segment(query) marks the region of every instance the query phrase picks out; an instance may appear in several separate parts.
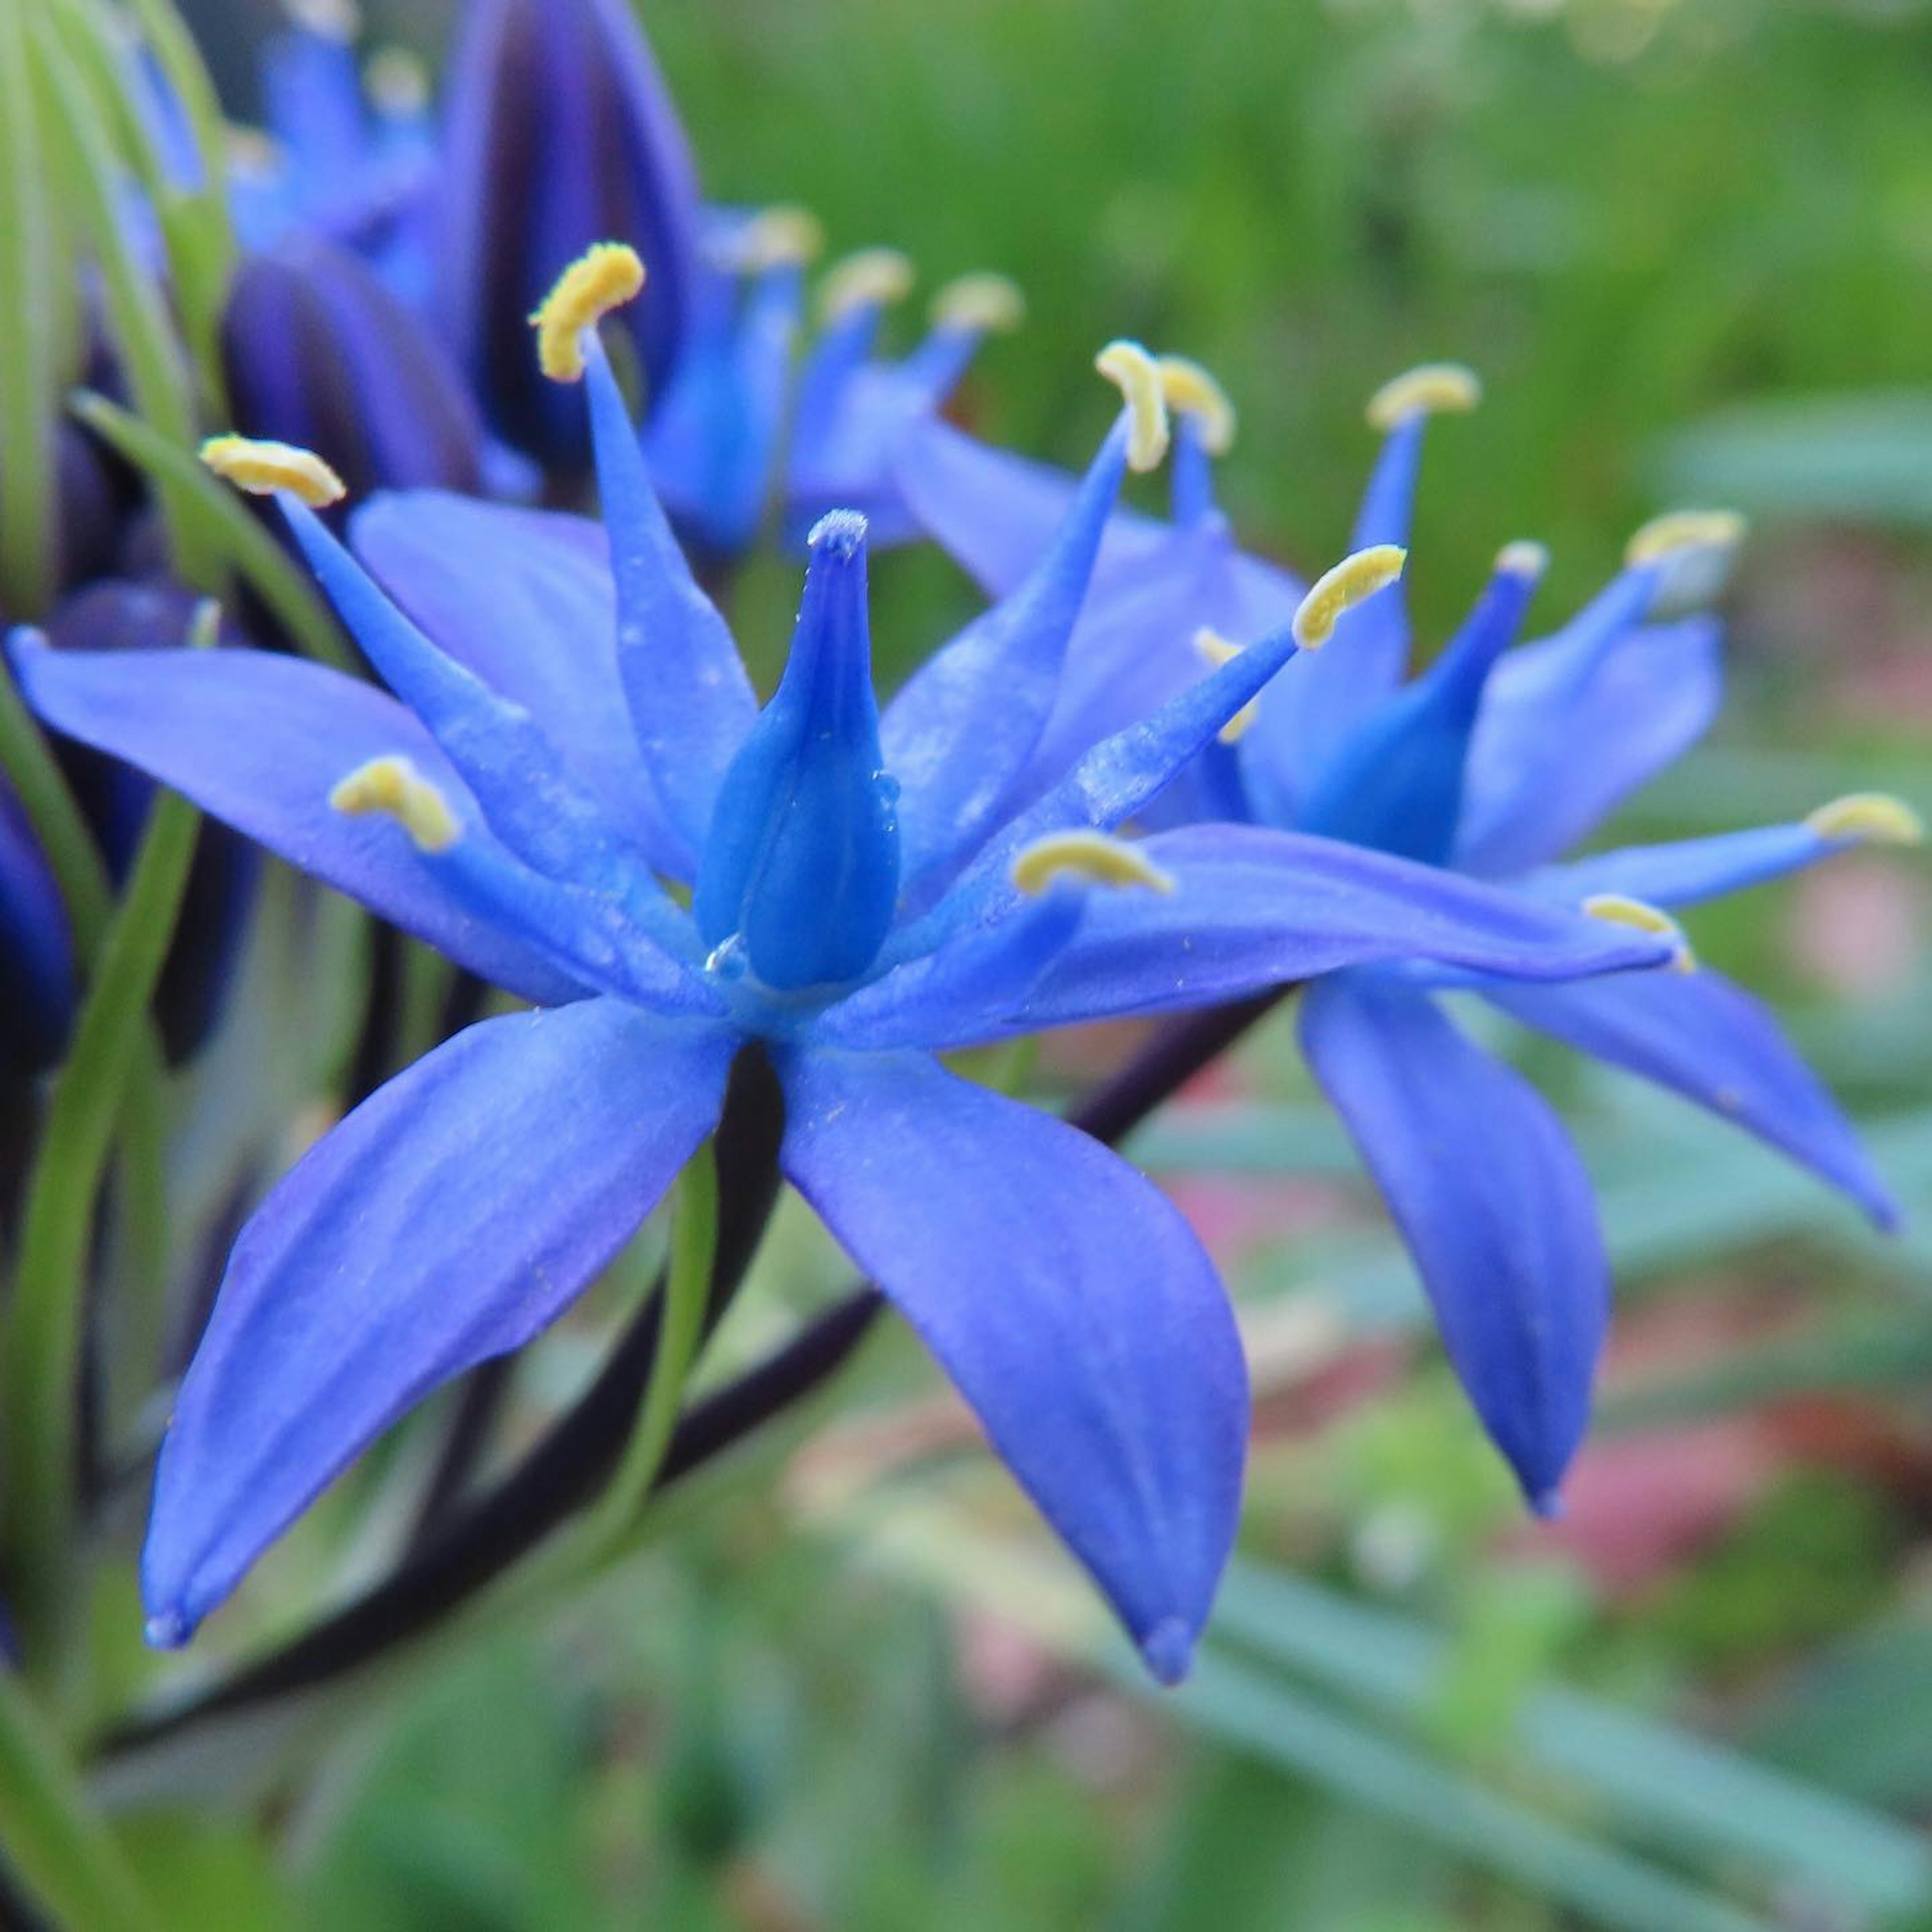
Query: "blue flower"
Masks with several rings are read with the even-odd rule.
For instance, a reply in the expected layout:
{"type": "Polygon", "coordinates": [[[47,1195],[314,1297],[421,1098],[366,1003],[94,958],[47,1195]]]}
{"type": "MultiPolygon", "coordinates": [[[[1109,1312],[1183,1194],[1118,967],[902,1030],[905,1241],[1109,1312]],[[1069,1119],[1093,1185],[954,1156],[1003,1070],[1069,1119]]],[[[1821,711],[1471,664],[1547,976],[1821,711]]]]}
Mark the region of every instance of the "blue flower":
{"type": "Polygon", "coordinates": [[[700,206],[696,172],[675,108],[631,8],[623,0],[471,0],[453,58],[446,108],[446,192],[442,226],[441,299],[458,355],[495,433],[514,448],[564,470],[586,468],[590,452],[580,412],[539,376],[528,354],[526,320],[566,266],[602,236],[630,236],[652,266],[651,288],[621,325],[652,392],[663,390],[684,350],[699,280],[700,206]]]}
{"type": "Polygon", "coordinates": [[[278,1534],[376,1433],[435,1385],[548,1325],[623,1244],[715,1124],[734,1054],[767,1053],[786,1096],[783,1168],[849,1253],[902,1310],[981,1418],[995,1448],[1106,1594],[1160,1676],[1183,1671],[1234,1533],[1247,1411],[1239,1339],[1210,1263],[1174,1209],[1129,1166],[1065,1124],[949,1074],[934,1054],[1032,1027],[1194,1005],[1348,964],[1419,956],[1534,980],[1658,963],[1670,948],[1652,937],[1331,841],[1186,833],[1154,856],[1112,838],[1285,664],[1400,566],[1386,550],[1339,566],[1285,626],[1072,764],[1022,810],[1016,801],[1124,467],[1158,461],[1166,430],[1151,362],[1126,344],[1102,358],[1130,397],[1035,570],[926,664],[881,715],[870,682],[864,519],[834,512],[814,532],[799,620],[783,681],[760,711],[732,639],[672,539],[594,323],[643,279],[630,251],[602,244],[568,272],[540,316],[544,366],[587,387],[606,526],[424,492],[378,498],[354,520],[352,539],[400,608],[308,508],[340,488],[309,453],[224,441],[210,460],[277,499],[299,547],[394,697],[310,664],[252,652],[158,653],[100,664],[18,635],[12,653],[31,702],[57,728],[125,758],[539,1008],[479,1023],[434,1052],[350,1114],[272,1192],[242,1235],[162,1450],[142,1580],[156,1641],[182,1642],[278,1534]]]}
{"type": "MultiPolygon", "coordinates": [[[[1634,538],[1624,572],[1551,638],[1512,650],[1544,562],[1534,544],[1506,548],[1466,624],[1425,671],[1404,682],[1410,643],[1400,584],[1340,620],[1335,648],[1300,662],[1265,690],[1236,740],[1210,746],[1163,801],[1169,817],[1311,832],[1506,885],[1526,898],[1675,929],[1664,911],[1805,865],[1863,838],[1915,839],[1918,821],[1894,800],[1843,800],[1792,825],[1555,862],[1622,800],[1696,741],[1720,703],[1719,627],[1705,615],[1673,616],[1736,542],[1736,519],[1696,514],[1660,519],[1634,538]]],[[[1566,1131],[1528,1083],[1467,1040],[1437,1003],[1442,992],[1474,992],[1515,1019],[1710,1108],[1846,1192],[1882,1226],[1894,1209],[1848,1124],[1762,1005],[1708,970],[1529,986],[1485,970],[1413,964],[1339,970],[1306,992],[1299,1017],[1308,1064],[1347,1126],[1415,1259],[1454,1367],[1534,1505],[1547,1510],[1583,1432],[1609,1306],[1609,1274],[1592,1190],[1566,1131]]],[[[1144,707],[1163,702],[1240,640],[1268,632],[1305,592],[1291,573],[1241,551],[1213,497],[1211,463],[1233,434],[1232,410],[1203,370],[1174,359],[1162,364],[1177,423],[1172,518],[1113,517],[1030,785],[1144,707]]],[[[895,466],[914,513],[992,595],[1005,595],[1038,554],[1037,531],[1070,497],[1071,480],[926,421],[902,437],[895,466]]],[[[1370,410],[1387,436],[1355,524],[1354,544],[1406,543],[1426,420],[1432,412],[1472,406],[1478,388],[1467,370],[1437,364],[1389,384],[1370,410]]]]}

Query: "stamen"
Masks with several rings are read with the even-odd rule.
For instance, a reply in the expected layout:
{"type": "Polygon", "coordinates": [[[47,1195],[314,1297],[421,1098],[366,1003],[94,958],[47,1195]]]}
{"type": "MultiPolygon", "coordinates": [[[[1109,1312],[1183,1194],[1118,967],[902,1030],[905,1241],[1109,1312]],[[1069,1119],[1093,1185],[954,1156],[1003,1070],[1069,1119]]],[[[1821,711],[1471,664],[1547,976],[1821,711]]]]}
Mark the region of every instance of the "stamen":
{"type": "Polygon", "coordinates": [[[1851,839],[1882,844],[1913,845],[1924,843],[1927,831],[1922,816],[1903,800],[1891,794],[1875,792],[1850,794],[1830,802],[1808,814],[1804,823],[1823,838],[1851,839]]]}
{"type": "Polygon", "coordinates": [[[1348,556],[1318,579],[1296,610],[1291,626],[1295,641],[1303,650],[1316,650],[1328,640],[1342,615],[1400,577],[1406,562],[1407,550],[1402,546],[1385,544],[1372,546],[1348,556]]]}
{"type": "Polygon", "coordinates": [[[1672,940],[1676,949],[1671,969],[1686,974],[1696,970],[1696,958],[1682,928],[1667,913],[1646,901],[1618,893],[1608,892],[1592,896],[1583,902],[1582,910],[1589,916],[1672,940]]]}
{"type": "MultiPolygon", "coordinates": [[[[1192,640],[1195,650],[1211,669],[1217,670],[1240,656],[1244,648],[1206,626],[1196,630],[1192,640]]],[[[1253,724],[1258,714],[1258,698],[1243,706],[1220,729],[1216,736],[1221,743],[1231,745],[1238,742],[1253,724]]]]}
{"type": "Polygon", "coordinates": [[[1095,358],[1095,369],[1121,391],[1130,415],[1128,466],[1136,472],[1145,473],[1157,467],[1168,450],[1170,434],[1166,404],[1158,365],[1143,347],[1130,340],[1120,340],[1106,345],[1095,358]]]}
{"type": "Polygon", "coordinates": [[[251,181],[267,179],[276,174],[284,165],[284,156],[280,145],[264,130],[232,123],[224,130],[228,164],[232,173],[251,181]]]}
{"type": "Polygon", "coordinates": [[[320,37],[349,44],[360,35],[362,22],[359,9],[353,0],[284,0],[284,11],[298,28],[320,37]]]}
{"type": "Polygon", "coordinates": [[[392,44],[374,52],[364,68],[364,86],[371,102],[380,113],[392,119],[408,119],[421,114],[428,105],[430,89],[428,74],[423,62],[410,50],[392,44]]]}
{"type": "Polygon", "coordinates": [[[928,314],[934,327],[968,331],[979,334],[1009,333],[1019,328],[1024,319],[1027,305],[1018,285],[1006,276],[988,271],[967,274],[944,284],[934,296],[928,314]]]}
{"type": "Polygon", "coordinates": [[[904,253],[888,248],[872,248],[850,254],[832,266],[825,274],[820,292],[820,316],[829,323],[860,307],[888,305],[904,299],[916,279],[912,263],[904,253]]]}
{"type": "Polygon", "coordinates": [[[1422,364],[1394,378],[1376,392],[1366,406],[1366,419],[1371,426],[1385,433],[1416,415],[1472,412],[1481,400],[1481,382],[1474,372],[1464,365],[1445,362],[1422,364]]]}
{"type": "Polygon", "coordinates": [[[573,382],[581,380],[586,367],[580,338],[584,331],[594,326],[604,314],[635,298],[644,286],[646,270],[634,250],[622,243],[605,242],[594,244],[564,270],[541,305],[528,319],[538,333],[538,358],[543,374],[554,382],[573,382]]]}
{"type": "Polygon", "coordinates": [[[1209,454],[1218,457],[1226,454],[1233,444],[1237,428],[1236,411],[1224,388],[1202,365],[1189,358],[1166,355],[1156,364],[1164,398],[1171,412],[1192,418],[1197,425],[1202,443],[1209,454]]]}
{"type": "Polygon", "coordinates": [[[290,444],[230,434],[207,439],[200,447],[200,459],[212,471],[248,494],[265,496],[285,490],[313,508],[323,507],[340,500],[346,494],[346,485],[328,464],[314,452],[290,444]]]}
{"type": "Polygon", "coordinates": [[[1748,526],[1744,517],[1731,511],[1680,511],[1664,514],[1642,525],[1630,538],[1625,553],[1626,562],[1633,567],[1656,562],[1681,551],[1700,548],[1730,548],[1740,542],[1748,526]]]}
{"type": "Polygon", "coordinates": [[[815,259],[824,249],[824,228],[817,217],[802,206],[786,204],[763,209],[741,226],[728,239],[721,253],[725,259],[721,265],[744,274],[754,274],[778,267],[800,266],[815,259]]]}
{"type": "Polygon", "coordinates": [[[1038,897],[1063,876],[1118,889],[1142,886],[1162,895],[1175,890],[1174,878],[1150,861],[1137,846],[1094,830],[1074,830],[1044,836],[1022,848],[1013,859],[1010,874],[1014,886],[1028,896],[1038,897]]]}
{"type": "Polygon", "coordinates": [[[400,824],[420,850],[432,853],[443,852],[455,844],[460,834],[460,827],[442,791],[422,776],[410,758],[399,754],[374,758],[347,775],[330,792],[328,802],[334,810],[346,816],[386,815],[400,824]]]}
{"type": "Polygon", "coordinates": [[[1531,540],[1516,540],[1505,545],[1497,554],[1494,568],[1497,573],[1516,575],[1532,581],[1539,580],[1547,569],[1550,554],[1546,546],[1531,540]]]}

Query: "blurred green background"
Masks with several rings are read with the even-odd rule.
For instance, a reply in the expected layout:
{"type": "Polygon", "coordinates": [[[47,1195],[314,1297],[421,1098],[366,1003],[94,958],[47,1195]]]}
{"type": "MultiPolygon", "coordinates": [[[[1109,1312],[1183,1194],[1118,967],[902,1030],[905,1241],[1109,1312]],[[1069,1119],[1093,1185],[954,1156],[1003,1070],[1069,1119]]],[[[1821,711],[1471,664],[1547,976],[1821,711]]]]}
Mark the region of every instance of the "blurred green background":
{"type": "MultiPolygon", "coordinates": [[[[904,1336],[876,1341],[828,1414],[685,1499],[658,1550],[564,1622],[384,1686],[304,1793],[251,1842],[198,1814],[146,1827],[143,1863],[226,1886],[230,1925],[302,1924],[337,1928],[1126,1928],[1127,1932],[1538,1932],[1575,1925],[1696,1932],[1932,1926],[1932,1089],[1924,868],[1910,856],[1859,859],[1698,916],[1699,950],[1780,1000],[1871,1136],[1913,1222],[1889,1245],[1768,1155],[1666,1102],[1558,1058],[1532,1061],[1582,1123],[1624,1297],[1602,1420],[1562,1529],[1527,1532],[1426,1335],[1413,1280],[1277,1027],[1136,1147],[1192,1213],[1241,1293],[1260,1396],[1248,1532],[1215,1639],[1186,1692],[1144,1695],[1085,1598],[904,1336]]],[[[989,266],[1022,284],[1029,324],[982,356],[962,406],[995,440],[1076,460],[1108,412],[1090,354],[1118,333],[1205,361],[1242,410],[1224,494],[1254,544],[1318,568],[1339,552],[1372,447],[1360,406],[1383,379],[1421,358],[1467,360],[1486,379],[1485,406],[1434,435],[1411,575],[1425,632],[1441,635],[1508,538],[1552,544],[1551,611],[1600,581],[1634,523],[1682,500],[1739,504],[1756,521],[1733,592],[1733,709],[1715,738],[1617,828],[1649,836],[1792,816],[1841,791],[1886,787],[1927,808],[1932,700],[1932,13],[1918,4],[1768,0],[648,0],[644,14],[716,198],[811,206],[840,250],[884,241],[910,251],[928,281],[989,266]]],[[[911,555],[880,566],[882,655],[903,668],[972,605],[947,566],[911,555]]],[[[788,1221],[723,1341],[740,1352],[838,1270],[788,1221]]],[[[188,5],[238,107],[268,7],[188,5]]],[[[580,1371],[590,1339],[566,1330],[519,1384],[532,1408],[580,1371]]],[[[752,639],[777,649],[793,583],[775,566],[747,592],[752,639]]],[[[371,31],[435,48],[445,6],[370,5],[371,31]]],[[[1072,1084],[1108,1046],[1056,1046],[1040,1077],[1072,1084]]]]}

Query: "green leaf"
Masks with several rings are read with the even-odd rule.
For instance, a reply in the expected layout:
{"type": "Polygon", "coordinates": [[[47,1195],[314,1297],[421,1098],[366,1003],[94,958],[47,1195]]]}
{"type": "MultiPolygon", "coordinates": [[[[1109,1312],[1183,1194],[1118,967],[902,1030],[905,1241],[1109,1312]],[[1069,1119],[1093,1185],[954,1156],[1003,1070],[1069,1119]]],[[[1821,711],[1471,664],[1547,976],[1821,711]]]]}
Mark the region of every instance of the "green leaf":
{"type": "Polygon", "coordinates": [[[16,614],[38,615],[51,592],[57,548],[54,489],[55,380],[52,369],[52,261],[43,166],[38,153],[39,114],[30,79],[25,8],[0,6],[0,288],[11,296],[5,324],[6,349],[0,356],[0,601],[16,614]]]}

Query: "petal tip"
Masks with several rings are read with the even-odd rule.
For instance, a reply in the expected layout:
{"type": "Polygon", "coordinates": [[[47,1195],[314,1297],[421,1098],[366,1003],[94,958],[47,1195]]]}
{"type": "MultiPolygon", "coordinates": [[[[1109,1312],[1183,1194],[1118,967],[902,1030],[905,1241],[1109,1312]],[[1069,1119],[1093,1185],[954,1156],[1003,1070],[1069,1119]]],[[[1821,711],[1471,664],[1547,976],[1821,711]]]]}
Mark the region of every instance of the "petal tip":
{"type": "Polygon", "coordinates": [[[196,1628],[194,1622],[178,1609],[171,1609],[152,1616],[144,1625],[144,1640],[150,1648],[159,1650],[172,1650],[184,1648],[192,1638],[196,1628]]]}
{"type": "Polygon", "coordinates": [[[1177,1616],[1162,1618],[1150,1628],[1140,1642],[1141,1656],[1152,1676],[1164,1687],[1173,1688],[1184,1680],[1192,1667],[1196,1635],[1186,1621],[1177,1616]]]}
{"type": "Polygon", "coordinates": [[[1526,1492],[1528,1507],[1532,1514],[1540,1520],[1548,1522],[1562,1521],[1567,1514],[1567,1504],[1558,1489],[1552,1485],[1530,1490],[1526,1492]]]}

